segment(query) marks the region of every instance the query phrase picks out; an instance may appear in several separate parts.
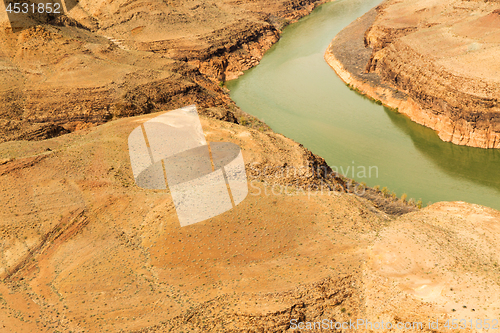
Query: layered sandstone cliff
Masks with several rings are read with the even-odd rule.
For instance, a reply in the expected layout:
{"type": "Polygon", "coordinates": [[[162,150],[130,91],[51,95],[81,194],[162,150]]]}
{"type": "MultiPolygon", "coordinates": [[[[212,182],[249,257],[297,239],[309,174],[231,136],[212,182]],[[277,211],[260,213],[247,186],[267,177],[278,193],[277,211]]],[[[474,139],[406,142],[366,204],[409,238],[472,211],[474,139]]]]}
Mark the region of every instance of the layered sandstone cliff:
{"type": "Polygon", "coordinates": [[[447,0],[421,1],[397,1],[389,0],[376,8],[376,14],[367,15],[347,28],[332,41],[325,58],[346,82],[351,83],[360,90],[407,115],[416,122],[434,129],[442,140],[462,145],[486,148],[500,148],[500,6],[498,2],[484,1],[451,1],[447,0]],[[354,56],[359,68],[347,69],[354,56]],[[362,59],[355,53],[345,54],[354,48],[364,54],[362,59]],[[398,98],[394,98],[395,89],[400,92],[398,98]],[[375,74],[368,80],[370,72],[375,74]],[[353,81],[346,78],[352,75],[353,81]],[[362,38],[363,46],[359,46],[362,38]]]}

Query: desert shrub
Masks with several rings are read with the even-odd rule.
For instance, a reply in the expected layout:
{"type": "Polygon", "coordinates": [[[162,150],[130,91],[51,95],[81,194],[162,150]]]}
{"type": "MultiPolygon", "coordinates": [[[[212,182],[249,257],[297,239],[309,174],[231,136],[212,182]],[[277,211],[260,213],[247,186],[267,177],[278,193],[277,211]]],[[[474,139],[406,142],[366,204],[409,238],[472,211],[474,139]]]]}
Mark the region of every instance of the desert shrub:
{"type": "Polygon", "coordinates": [[[381,191],[384,195],[385,196],[389,195],[389,191],[387,187],[383,187],[381,191]]]}
{"type": "Polygon", "coordinates": [[[419,199],[416,203],[416,205],[418,208],[422,208],[422,199],[419,199]]]}

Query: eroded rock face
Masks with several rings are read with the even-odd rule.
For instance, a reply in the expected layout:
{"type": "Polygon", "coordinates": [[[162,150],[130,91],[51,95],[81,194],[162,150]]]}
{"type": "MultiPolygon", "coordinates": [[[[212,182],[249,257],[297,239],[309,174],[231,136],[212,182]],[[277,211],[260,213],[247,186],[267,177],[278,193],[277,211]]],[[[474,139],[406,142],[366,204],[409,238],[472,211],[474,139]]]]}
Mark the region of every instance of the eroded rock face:
{"type": "Polygon", "coordinates": [[[233,103],[220,85],[221,81],[235,78],[245,70],[257,64],[266,50],[278,39],[282,28],[291,21],[307,14],[324,0],[278,1],[221,1],[213,2],[204,0],[155,2],[151,1],[132,3],[120,0],[111,2],[80,1],[67,13],[52,20],[40,22],[27,16],[22,23],[23,29],[16,29],[4,12],[0,18],[0,142],[41,137],[29,133],[52,132],[54,127],[61,126],[70,131],[93,124],[100,124],[114,118],[148,113],[195,103],[202,108],[220,107],[227,109],[233,103]]]}
{"type": "Polygon", "coordinates": [[[384,82],[408,94],[409,99],[415,102],[412,106],[400,107],[399,111],[410,116],[412,120],[436,130],[442,140],[464,145],[486,148],[500,148],[500,6],[499,2],[471,1],[394,1],[390,0],[377,8],[378,16],[365,34],[365,46],[372,48],[373,52],[366,67],[369,72],[378,73],[384,82]]]}

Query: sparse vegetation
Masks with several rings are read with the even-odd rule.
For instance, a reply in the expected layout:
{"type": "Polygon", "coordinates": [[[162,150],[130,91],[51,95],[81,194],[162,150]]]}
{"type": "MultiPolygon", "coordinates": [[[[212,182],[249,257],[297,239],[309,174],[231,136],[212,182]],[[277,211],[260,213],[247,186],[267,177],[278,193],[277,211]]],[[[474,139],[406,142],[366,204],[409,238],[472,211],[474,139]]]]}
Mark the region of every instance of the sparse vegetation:
{"type": "Polygon", "coordinates": [[[384,196],[388,196],[390,192],[387,187],[383,187],[381,190],[381,192],[382,192],[384,196]]]}

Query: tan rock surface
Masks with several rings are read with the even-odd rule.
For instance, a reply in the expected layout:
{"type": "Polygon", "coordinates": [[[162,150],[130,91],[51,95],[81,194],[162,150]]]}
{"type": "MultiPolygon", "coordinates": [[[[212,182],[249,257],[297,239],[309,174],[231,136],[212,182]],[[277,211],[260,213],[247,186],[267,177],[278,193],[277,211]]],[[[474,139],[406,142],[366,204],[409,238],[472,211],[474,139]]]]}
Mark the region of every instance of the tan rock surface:
{"type": "MultiPolygon", "coordinates": [[[[286,137],[267,131],[265,125],[250,117],[246,127],[234,123],[240,115],[217,83],[221,75],[231,75],[255,62],[276,34],[218,53],[220,45],[234,45],[232,38],[264,25],[263,31],[275,31],[290,18],[306,14],[312,7],[309,1],[265,2],[169,2],[131,6],[127,3],[83,3],[72,10],[71,18],[87,29],[46,24],[14,34],[6,29],[2,44],[2,138],[0,158],[0,332],[184,332],[290,332],[290,320],[309,321],[328,319],[339,322],[357,319],[404,321],[453,318],[457,309],[465,317],[479,301],[484,305],[473,312],[498,318],[498,237],[499,213],[483,207],[461,203],[441,203],[401,216],[412,209],[369,189],[365,198],[329,190],[308,192],[306,187],[327,181],[316,175],[301,173],[288,177],[262,176],[262,170],[278,171],[286,166],[324,167],[326,162],[286,137]],[[201,105],[202,122],[208,141],[231,141],[241,146],[251,184],[249,196],[234,209],[212,219],[182,229],[179,225],[169,192],[139,189],[132,178],[126,140],[132,129],[156,115],[144,115],[123,119],[114,119],[195,102],[201,105]],[[153,40],[147,40],[141,20],[150,20],[171,25],[174,40],[162,41],[166,32],[159,29],[153,40]],[[186,14],[199,8],[207,19],[206,31],[190,30],[186,14]],[[239,10],[249,22],[227,25],[239,10]],[[22,141],[15,138],[44,139],[67,132],[74,132],[42,141],[22,141]],[[279,187],[290,183],[302,186],[305,191],[279,187]],[[231,67],[237,57],[255,60],[231,67]],[[98,127],[91,125],[114,120],[98,127]],[[116,17],[126,19],[110,23],[116,17]]],[[[326,182],[333,188],[345,189],[349,180],[338,176],[326,182]]]]}

